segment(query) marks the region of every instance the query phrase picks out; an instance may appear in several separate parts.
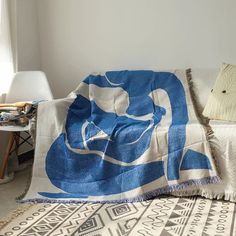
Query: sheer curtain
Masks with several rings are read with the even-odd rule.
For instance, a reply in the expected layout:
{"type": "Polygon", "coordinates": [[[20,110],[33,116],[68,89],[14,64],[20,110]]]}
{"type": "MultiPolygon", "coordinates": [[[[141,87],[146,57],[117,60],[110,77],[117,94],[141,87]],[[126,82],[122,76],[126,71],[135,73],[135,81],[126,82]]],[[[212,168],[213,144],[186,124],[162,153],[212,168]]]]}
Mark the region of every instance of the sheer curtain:
{"type": "Polygon", "coordinates": [[[9,5],[8,7],[9,1],[7,0],[0,0],[0,96],[5,93],[6,93],[9,87],[11,80],[13,72],[13,61],[11,43],[10,30],[9,9],[9,5]]]}

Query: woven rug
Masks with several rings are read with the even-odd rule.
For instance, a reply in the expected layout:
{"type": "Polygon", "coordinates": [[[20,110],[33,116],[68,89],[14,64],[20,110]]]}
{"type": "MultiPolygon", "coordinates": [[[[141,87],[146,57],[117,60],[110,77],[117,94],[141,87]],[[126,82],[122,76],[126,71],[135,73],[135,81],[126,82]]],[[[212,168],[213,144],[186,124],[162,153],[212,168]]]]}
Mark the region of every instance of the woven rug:
{"type": "Polygon", "coordinates": [[[80,204],[36,204],[31,207],[24,213],[13,220],[0,231],[0,235],[8,236],[12,235],[27,236],[44,236],[69,235],[80,236],[84,235],[99,236],[107,235],[111,236],[146,235],[160,236],[181,235],[198,235],[209,236],[214,235],[221,236],[236,235],[235,212],[236,208],[234,203],[197,197],[184,198],[168,197],[162,197],[157,199],[142,202],[113,204],[96,204],[92,203],[80,204]]]}

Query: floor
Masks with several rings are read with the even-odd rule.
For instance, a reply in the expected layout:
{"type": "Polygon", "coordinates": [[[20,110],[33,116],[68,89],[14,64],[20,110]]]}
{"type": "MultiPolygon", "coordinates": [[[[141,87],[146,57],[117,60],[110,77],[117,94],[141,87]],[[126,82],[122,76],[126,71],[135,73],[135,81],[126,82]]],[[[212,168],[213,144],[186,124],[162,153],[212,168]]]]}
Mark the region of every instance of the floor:
{"type": "Polygon", "coordinates": [[[28,166],[27,168],[21,171],[15,173],[15,175],[14,180],[8,183],[0,185],[0,219],[5,216],[10,212],[17,208],[18,204],[16,203],[15,198],[22,194],[25,190],[30,173],[32,167],[28,166]]]}

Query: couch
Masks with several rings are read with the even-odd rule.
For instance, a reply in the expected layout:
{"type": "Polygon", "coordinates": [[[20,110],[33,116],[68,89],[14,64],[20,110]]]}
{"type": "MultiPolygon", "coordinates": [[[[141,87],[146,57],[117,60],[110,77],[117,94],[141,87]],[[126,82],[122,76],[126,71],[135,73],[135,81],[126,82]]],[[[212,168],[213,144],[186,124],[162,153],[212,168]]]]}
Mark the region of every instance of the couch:
{"type": "MultiPolygon", "coordinates": [[[[217,151],[216,159],[222,182],[218,184],[213,184],[199,187],[194,194],[199,195],[203,195],[214,200],[196,197],[185,198],[187,197],[178,198],[171,196],[166,196],[160,197],[147,201],[132,203],[123,203],[103,204],[93,203],[79,204],[49,203],[25,204],[14,213],[0,223],[0,232],[4,235],[19,235],[19,233],[31,234],[36,233],[41,230],[51,235],[140,235],[228,235],[236,235],[235,205],[234,203],[215,200],[223,198],[231,201],[236,202],[236,162],[234,155],[236,152],[236,146],[233,145],[236,140],[236,123],[232,122],[217,121],[213,120],[209,121],[204,119],[204,122],[208,122],[214,132],[214,138],[210,140],[217,151]]],[[[215,82],[218,73],[218,69],[192,69],[192,76],[193,86],[195,94],[195,98],[198,102],[198,112],[201,113],[207,101],[208,96],[215,82]]]]}

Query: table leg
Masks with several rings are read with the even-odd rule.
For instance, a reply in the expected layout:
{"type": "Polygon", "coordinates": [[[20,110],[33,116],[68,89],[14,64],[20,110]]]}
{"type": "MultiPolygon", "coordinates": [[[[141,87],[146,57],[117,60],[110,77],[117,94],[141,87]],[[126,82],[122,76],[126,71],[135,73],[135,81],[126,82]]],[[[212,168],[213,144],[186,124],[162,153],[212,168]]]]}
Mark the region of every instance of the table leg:
{"type": "Polygon", "coordinates": [[[12,132],[10,132],[10,135],[8,141],[7,146],[2,162],[2,167],[0,171],[0,179],[3,179],[5,174],[5,172],[7,165],[10,154],[14,141],[14,133],[12,132]]]}

